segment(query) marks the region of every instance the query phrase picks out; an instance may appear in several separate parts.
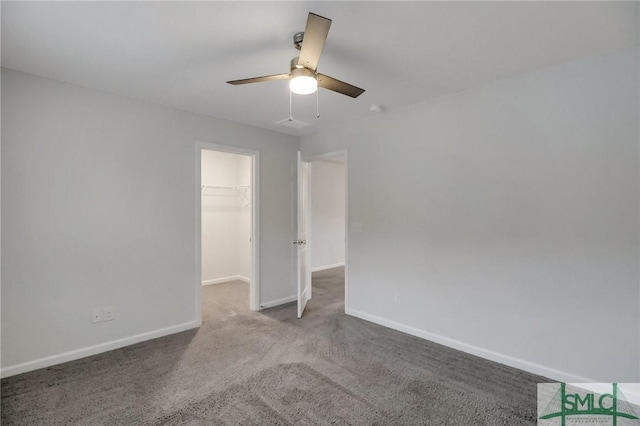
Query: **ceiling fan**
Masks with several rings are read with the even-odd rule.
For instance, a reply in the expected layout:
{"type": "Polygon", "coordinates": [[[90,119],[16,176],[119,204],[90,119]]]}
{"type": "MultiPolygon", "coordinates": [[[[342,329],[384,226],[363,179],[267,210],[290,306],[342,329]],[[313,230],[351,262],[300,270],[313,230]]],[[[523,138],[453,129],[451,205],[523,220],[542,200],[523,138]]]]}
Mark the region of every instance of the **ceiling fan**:
{"type": "Polygon", "coordinates": [[[293,36],[294,47],[300,51],[299,55],[291,60],[290,73],[271,75],[230,81],[226,82],[233,85],[238,85],[278,80],[290,80],[290,91],[299,94],[310,94],[316,92],[318,87],[320,87],[355,98],[362,94],[365,90],[326,75],[317,72],[317,66],[332,20],[313,13],[309,13],[305,31],[297,33],[293,36]]]}

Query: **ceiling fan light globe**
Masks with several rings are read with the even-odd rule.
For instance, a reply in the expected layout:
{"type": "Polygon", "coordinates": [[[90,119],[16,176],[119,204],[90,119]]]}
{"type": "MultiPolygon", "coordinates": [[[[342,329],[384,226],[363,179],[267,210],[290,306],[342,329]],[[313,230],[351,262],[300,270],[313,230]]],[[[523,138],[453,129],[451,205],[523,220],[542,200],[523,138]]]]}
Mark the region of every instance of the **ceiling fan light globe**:
{"type": "Polygon", "coordinates": [[[317,86],[318,86],[316,78],[311,76],[296,76],[290,79],[290,90],[294,93],[302,95],[311,94],[317,91],[317,86]]]}

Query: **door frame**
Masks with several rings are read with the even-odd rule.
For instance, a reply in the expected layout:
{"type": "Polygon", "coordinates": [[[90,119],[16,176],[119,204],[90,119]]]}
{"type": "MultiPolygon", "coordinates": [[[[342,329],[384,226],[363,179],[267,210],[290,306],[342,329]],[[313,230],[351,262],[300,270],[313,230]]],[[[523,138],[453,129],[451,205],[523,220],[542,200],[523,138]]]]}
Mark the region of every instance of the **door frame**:
{"type": "MultiPolygon", "coordinates": [[[[349,311],[348,298],[348,286],[349,276],[348,272],[349,258],[349,251],[348,212],[348,157],[348,150],[346,149],[333,151],[306,156],[303,156],[303,161],[310,163],[339,157],[344,160],[345,202],[344,220],[345,232],[345,291],[344,295],[345,307],[345,313],[349,311]]],[[[308,187],[308,196],[310,212],[310,219],[313,215],[313,211],[311,208],[313,194],[308,187]]],[[[310,167],[309,178],[307,183],[310,187],[310,183],[313,179],[313,167],[310,167]]],[[[310,235],[313,239],[313,234],[310,235]]]]}
{"type": "Polygon", "coordinates": [[[200,326],[202,322],[202,255],[201,251],[202,237],[202,228],[201,178],[202,174],[201,165],[202,150],[209,150],[228,153],[248,156],[252,159],[251,174],[251,238],[252,242],[251,253],[251,269],[249,299],[249,308],[253,311],[260,310],[259,254],[260,250],[259,231],[259,201],[260,152],[252,150],[225,145],[203,142],[196,142],[195,153],[195,183],[194,187],[195,195],[195,215],[196,237],[195,245],[196,253],[196,285],[195,289],[196,297],[196,320],[200,326]]]}

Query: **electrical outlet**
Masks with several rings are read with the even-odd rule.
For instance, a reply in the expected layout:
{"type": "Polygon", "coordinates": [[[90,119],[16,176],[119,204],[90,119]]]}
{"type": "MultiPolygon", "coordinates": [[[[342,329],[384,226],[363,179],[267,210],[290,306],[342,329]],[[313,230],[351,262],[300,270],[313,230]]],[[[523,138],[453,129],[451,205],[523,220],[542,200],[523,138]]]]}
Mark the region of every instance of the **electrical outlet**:
{"type": "Polygon", "coordinates": [[[92,308],[91,319],[92,323],[97,323],[103,321],[102,310],[99,308],[94,308],[93,310],[92,308]]]}
{"type": "Polygon", "coordinates": [[[114,319],[114,307],[112,306],[102,307],[102,316],[104,321],[110,321],[114,319]]]}

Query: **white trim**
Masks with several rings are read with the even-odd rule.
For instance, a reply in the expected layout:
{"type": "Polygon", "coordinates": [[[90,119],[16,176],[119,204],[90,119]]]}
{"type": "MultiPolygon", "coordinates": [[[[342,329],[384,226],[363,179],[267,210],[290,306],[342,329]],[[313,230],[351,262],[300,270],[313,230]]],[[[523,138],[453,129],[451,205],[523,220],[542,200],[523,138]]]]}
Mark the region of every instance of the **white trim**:
{"type": "Polygon", "coordinates": [[[238,275],[233,275],[235,276],[231,276],[214,279],[207,280],[203,280],[201,283],[202,287],[203,286],[213,285],[232,281],[238,281],[236,280],[242,281],[248,283],[250,283],[250,279],[244,276],[238,275]]]}
{"type": "Polygon", "coordinates": [[[316,267],[311,269],[312,272],[317,272],[329,269],[338,268],[336,267],[341,267],[345,266],[345,262],[342,262],[334,264],[316,267]]]}
{"type": "Polygon", "coordinates": [[[251,214],[252,226],[252,248],[251,275],[249,280],[250,286],[250,295],[249,308],[254,311],[260,310],[260,288],[259,284],[260,270],[260,178],[260,151],[252,151],[252,173],[251,177],[252,189],[252,210],[251,214]]]}
{"type": "Polygon", "coordinates": [[[260,305],[260,309],[266,309],[288,303],[294,302],[298,301],[297,300],[296,294],[292,296],[286,297],[281,299],[273,300],[275,301],[266,302],[260,305]]]}
{"type": "Polygon", "coordinates": [[[351,309],[346,309],[346,314],[402,332],[418,337],[467,353],[492,361],[496,362],[534,374],[546,377],[560,382],[571,383],[577,383],[598,382],[598,380],[589,379],[575,374],[558,370],[545,366],[499,353],[436,334],[399,323],[359,311],[351,309]]]}
{"type": "Polygon", "coordinates": [[[181,332],[200,327],[199,321],[191,321],[189,322],[152,331],[87,347],[66,352],[6,367],[0,370],[0,377],[4,378],[15,375],[71,361],[105,352],[153,339],[181,332]]]}
{"type": "Polygon", "coordinates": [[[345,288],[344,293],[344,302],[345,310],[349,308],[349,299],[348,295],[349,281],[349,214],[349,177],[348,169],[349,171],[348,160],[348,154],[347,150],[342,151],[344,160],[345,204],[345,219],[344,223],[345,231],[345,249],[344,284],[345,288]]]}

